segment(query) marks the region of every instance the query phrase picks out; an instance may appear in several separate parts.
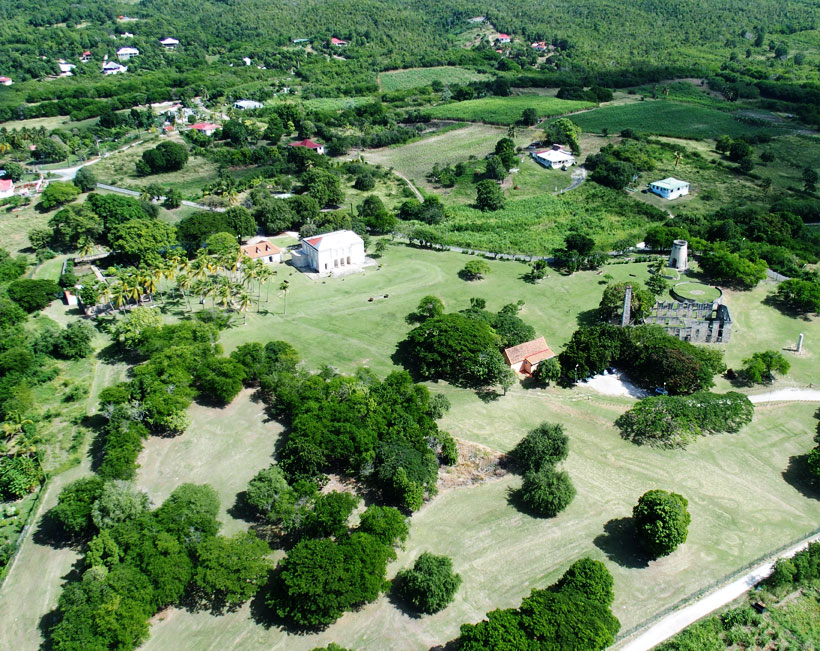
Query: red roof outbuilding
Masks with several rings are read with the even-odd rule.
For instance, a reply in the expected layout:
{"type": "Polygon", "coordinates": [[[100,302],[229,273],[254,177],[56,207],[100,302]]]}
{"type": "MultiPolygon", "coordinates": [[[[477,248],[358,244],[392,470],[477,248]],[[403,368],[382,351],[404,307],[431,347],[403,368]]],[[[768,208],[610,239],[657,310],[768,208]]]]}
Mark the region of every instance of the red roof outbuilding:
{"type": "Polygon", "coordinates": [[[296,147],[304,147],[315,150],[322,149],[324,146],[309,139],[305,139],[297,142],[289,143],[289,146],[296,147]]]}

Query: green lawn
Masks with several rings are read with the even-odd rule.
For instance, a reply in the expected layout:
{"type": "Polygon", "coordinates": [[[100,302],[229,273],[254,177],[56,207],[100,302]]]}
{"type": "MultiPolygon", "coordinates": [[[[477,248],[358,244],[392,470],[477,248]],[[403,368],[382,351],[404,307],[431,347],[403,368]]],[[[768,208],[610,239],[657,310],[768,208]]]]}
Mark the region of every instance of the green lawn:
{"type": "Polygon", "coordinates": [[[621,106],[603,107],[573,116],[572,120],[584,130],[599,133],[606,127],[612,135],[628,128],[639,132],[691,139],[715,138],[721,135],[736,137],[744,135],[761,134],[777,135],[786,132],[783,127],[772,125],[761,126],[745,123],[736,119],[729,113],[706,107],[663,100],[649,100],[621,106]]]}
{"type": "Polygon", "coordinates": [[[534,108],[540,118],[547,118],[590,108],[596,105],[589,102],[568,100],[562,100],[551,97],[528,95],[505,97],[489,97],[446,104],[435,107],[426,112],[434,118],[451,119],[502,125],[514,124],[520,120],[525,109],[534,108]]]}
{"type": "MultiPolygon", "coordinates": [[[[292,636],[254,622],[249,606],[221,617],[171,608],[154,619],[146,649],[284,648],[305,651],[332,641],[363,651],[388,648],[425,649],[456,637],[460,623],[479,620],[489,609],[516,605],[532,588],[550,584],[577,558],[586,554],[605,561],[615,577],[615,611],[626,630],[744,564],[816,527],[817,503],[782,478],[791,457],[805,453],[813,443],[816,404],[758,406],[753,424],[737,434],[705,437],[684,450],[671,451],[637,447],[620,439],[612,423],[632,400],[600,396],[583,387],[573,390],[515,388],[495,401],[483,402],[472,392],[430,382],[431,390],[445,392],[453,406],[440,425],[458,438],[507,452],[528,429],[543,421],[564,423],[572,443],[566,466],[579,493],[572,505],[556,519],[540,520],[523,515],[507,504],[507,491],[521,481],[515,476],[442,492],[413,517],[410,538],[388,575],[410,565],[423,550],[450,555],[464,582],[453,605],[438,615],[413,620],[384,598],[344,617],[320,635],[292,636]],[[652,487],[678,491],[688,498],[693,519],[687,544],[671,556],[648,565],[634,564],[629,541],[606,532],[607,523],[627,517],[639,495],[652,487]]],[[[557,352],[600,300],[602,277],[591,271],[564,277],[554,273],[536,286],[520,280],[525,264],[490,260],[491,273],[480,283],[465,283],[456,274],[470,257],[391,245],[381,261],[382,267],[342,278],[315,280],[281,266],[273,287],[287,277],[291,286],[285,315],[282,297],[274,290],[264,312],[249,314],[247,326],[239,320],[220,337],[227,353],[243,342],[283,339],[297,347],[309,369],[327,363],[346,373],[366,364],[381,376],[396,368],[389,358],[410,327],[403,319],[426,293],[442,297],[449,311],[467,308],[471,296],[486,298],[489,310],[518,299],[526,301],[521,315],[557,352]]],[[[137,482],[158,502],[185,481],[212,483],[222,498],[220,519],[227,534],[247,526],[229,514],[236,495],[256,471],[270,463],[281,427],[266,420],[262,406],[244,392],[224,411],[192,405],[192,426],[184,435],[171,439],[149,439],[141,456],[137,482]]],[[[12,648],[34,648],[39,644],[38,619],[56,603],[63,578],[77,557],[70,549],[55,550],[29,539],[0,596],[0,606],[11,624],[5,631],[12,648]]],[[[753,348],[770,346],[816,324],[787,318],[761,303],[771,287],[763,286],[749,293],[726,293],[738,329],[727,347],[730,364],[753,348]]],[[[96,365],[89,405],[102,387],[122,378],[122,366],[96,365]]],[[[607,266],[616,281],[647,278],[646,263],[607,266]]],[[[804,382],[815,374],[809,336],[805,357],[783,383],[804,382]]],[[[45,504],[53,506],[58,486],[86,471],[85,465],[57,477],[45,504]]],[[[64,311],[55,308],[53,318],[65,318],[64,311]]],[[[168,303],[169,318],[178,308],[168,303]]]]}
{"type": "Polygon", "coordinates": [[[451,66],[441,66],[426,68],[413,68],[381,72],[378,77],[378,82],[382,91],[388,92],[429,86],[433,81],[439,81],[446,85],[462,85],[475,81],[480,81],[488,79],[488,75],[464,68],[451,66]]]}

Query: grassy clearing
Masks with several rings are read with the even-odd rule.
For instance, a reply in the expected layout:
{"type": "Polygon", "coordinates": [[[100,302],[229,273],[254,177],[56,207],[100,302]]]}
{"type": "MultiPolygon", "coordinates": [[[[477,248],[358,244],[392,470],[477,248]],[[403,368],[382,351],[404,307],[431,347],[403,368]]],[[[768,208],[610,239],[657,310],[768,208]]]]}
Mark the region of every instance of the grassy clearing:
{"type": "MultiPolygon", "coordinates": [[[[142,144],[134,146],[125,151],[104,159],[94,165],[93,170],[99,181],[106,184],[138,190],[151,183],[155,183],[180,190],[187,200],[200,198],[202,188],[217,178],[217,164],[200,157],[192,156],[184,168],[178,171],[141,177],[136,174],[135,164],[146,150],[155,147],[163,138],[147,138],[142,144]]],[[[171,137],[176,142],[179,138],[171,137]]]]}
{"type": "Polygon", "coordinates": [[[382,91],[389,92],[429,86],[433,81],[439,81],[446,85],[454,84],[461,85],[476,81],[482,81],[488,79],[488,75],[464,68],[451,66],[441,66],[426,68],[413,68],[383,72],[379,74],[378,79],[379,86],[382,91]]]}
{"type": "MultiPolygon", "coordinates": [[[[514,390],[490,406],[464,391],[447,391],[455,405],[442,424],[455,435],[508,450],[527,429],[544,420],[564,423],[572,441],[567,468],[578,490],[578,497],[566,511],[553,520],[539,520],[523,515],[507,504],[506,493],[521,481],[516,477],[444,492],[414,516],[406,549],[389,569],[389,576],[409,565],[423,551],[449,555],[464,581],[454,603],[442,613],[421,619],[409,618],[384,598],[348,615],[319,635],[295,636],[254,623],[248,607],[220,618],[173,609],[155,623],[145,649],[162,649],[182,645],[202,649],[275,647],[305,650],[334,641],[354,649],[425,649],[456,637],[460,623],[479,620],[490,608],[515,606],[531,589],[552,583],[578,556],[589,555],[605,561],[615,577],[615,611],[625,630],[734,569],[815,526],[816,502],[803,496],[780,477],[791,455],[799,453],[811,442],[811,406],[763,409],[752,425],[739,435],[707,438],[685,452],[673,453],[635,447],[619,439],[610,422],[624,409],[623,401],[602,399],[576,400],[568,392],[514,390]],[[634,563],[630,541],[605,533],[606,523],[627,517],[640,494],[655,486],[677,491],[689,497],[693,520],[687,544],[670,557],[646,565],[634,563]],[[740,471],[753,467],[755,474],[740,471]]],[[[235,465],[200,447],[214,473],[235,465]]]]}
{"type": "Polygon", "coordinates": [[[316,98],[303,101],[304,105],[307,110],[314,111],[338,111],[353,108],[360,105],[374,102],[373,97],[367,96],[356,96],[354,97],[326,98],[316,98]]]}
{"type": "Polygon", "coordinates": [[[507,97],[488,97],[480,99],[470,100],[437,106],[427,111],[431,116],[436,118],[460,120],[492,124],[507,125],[513,124],[519,121],[525,109],[534,108],[540,118],[547,118],[590,108],[596,106],[590,102],[567,100],[562,100],[551,97],[524,95],[507,97]]]}
{"type": "MultiPolygon", "coordinates": [[[[448,220],[439,228],[446,244],[468,247],[480,250],[539,255],[546,255],[562,245],[564,236],[571,230],[576,229],[594,238],[599,247],[607,251],[615,241],[626,236],[640,239],[650,222],[646,217],[636,214],[631,200],[622,194],[591,183],[586,183],[577,189],[560,196],[542,194],[525,198],[517,198],[514,189],[502,210],[486,213],[467,205],[450,207],[448,220]]],[[[544,184],[551,182],[546,174],[544,184]]],[[[553,190],[548,186],[542,190],[553,190]]]]}
{"type": "Polygon", "coordinates": [[[767,151],[775,156],[775,161],[767,164],[759,163],[753,172],[763,177],[771,179],[773,190],[793,188],[798,191],[802,191],[803,185],[802,172],[807,167],[817,170],[820,159],[820,137],[801,134],[782,136],[774,140],[770,143],[756,147],[756,153],[767,151]]]}
{"type": "MultiPolygon", "coordinates": [[[[434,616],[413,620],[394,607],[386,597],[345,617],[320,635],[292,636],[254,622],[248,606],[220,618],[171,608],[155,619],[146,649],[313,648],[333,641],[356,649],[425,649],[453,638],[462,622],[479,620],[491,608],[513,606],[533,587],[551,584],[577,557],[588,554],[605,561],[615,577],[616,610],[625,630],[747,562],[815,527],[817,503],[782,478],[791,456],[803,454],[813,444],[815,404],[758,407],[754,423],[739,434],[704,438],[681,452],[636,447],[621,440],[611,423],[632,401],[592,394],[587,390],[527,390],[519,386],[494,402],[484,403],[471,392],[440,384],[429,384],[449,397],[453,406],[440,425],[455,436],[507,452],[528,429],[542,421],[563,422],[572,440],[567,467],[579,492],[575,502],[556,519],[537,521],[508,506],[505,493],[521,481],[515,477],[443,492],[414,516],[408,545],[388,571],[390,576],[410,564],[424,550],[450,555],[465,581],[453,606],[434,616]],[[656,487],[679,491],[689,499],[693,520],[688,543],[672,556],[648,565],[635,565],[629,542],[605,532],[606,523],[626,517],[639,494],[656,487]]],[[[521,316],[558,351],[597,304],[603,289],[600,276],[591,271],[563,277],[553,273],[536,286],[520,280],[525,264],[489,260],[491,272],[481,283],[465,283],[456,277],[467,256],[389,246],[380,268],[341,278],[314,281],[288,267],[280,267],[272,289],[287,277],[291,286],[284,315],[282,298],[273,289],[267,312],[249,314],[247,325],[238,324],[221,334],[226,352],[244,342],[283,339],[296,346],[310,369],[327,362],[347,373],[365,364],[381,375],[395,368],[389,357],[410,327],[403,320],[425,293],[441,296],[450,311],[466,308],[472,295],[486,298],[490,310],[520,298],[526,303],[521,316]],[[369,296],[390,296],[369,302],[369,296]]],[[[193,425],[182,437],[147,441],[137,479],[157,503],[185,481],[212,483],[222,498],[221,520],[226,534],[247,526],[229,515],[235,496],[257,470],[269,464],[281,428],[264,420],[261,407],[245,392],[225,410],[192,406],[193,425]]],[[[0,605],[11,623],[6,632],[10,648],[34,648],[39,644],[38,619],[56,603],[62,581],[78,556],[69,549],[54,550],[29,538],[0,598],[0,605]]],[[[760,304],[769,289],[762,287],[752,292],[726,295],[735,315],[738,331],[727,348],[731,359],[746,356],[749,350],[770,347],[767,337],[807,326],[760,304]]],[[[122,367],[98,364],[88,404],[94,404],[100,388],[121,378],[122,367]]],[[[646,263],[607,266],[616,281],[647,278],[646,263]]],[[[87,471],[86,465],[60,475],[52,485],[45,506],[54,505],[59,486],[87,471]]],[[[786,382],[810,379],[816,366],[808,356],[788,377],[786,382]]],[[[172,319],[177,308],[169,302],[167,313],[172,319]]],[[[66,318],[55,307],[54,318],[66,318]]]]}
{"type": "Polygon", "coordinates": [[[773,125],[760,126],[741,122],[728,113],[711,108],[662,100],[646,100],[648,101],[620,106],[604,107],[573,116],[572,119],[585,131],[600,133],[605,128],[614,134],[628,128],[639,132],[691,139],[715,138],[721,135],[728,135],[734,137],[763,133],[777,135],[784,133],[785,128],[773,125]]]}
{"type": "MultiPolygon", "coordinates": [[[[411,180],[416,186],[431,192],[435,187],[424,179],[436,163],[442,166],[468,160],[471,156],[480,159],[493,151],[497,141],[506,136],[506,129],[484,125],[472,125],[432,136],[398,147],[369,150],[362,154],[368,162],[395,169],[411,180]]],[[[516,140],[517,145],[527,144],[531,138],[530,131],[521,131],[516,140]]]]}

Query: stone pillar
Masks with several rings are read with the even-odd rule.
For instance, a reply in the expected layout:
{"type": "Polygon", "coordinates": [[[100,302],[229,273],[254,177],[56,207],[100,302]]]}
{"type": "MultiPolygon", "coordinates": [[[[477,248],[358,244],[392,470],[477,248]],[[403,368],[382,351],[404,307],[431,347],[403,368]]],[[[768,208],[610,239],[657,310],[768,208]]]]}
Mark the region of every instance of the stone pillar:
{"type": "Polygon", "coordinates": [[[801,353],[802,351],[803,344],[804,338],[804,334],[800,332],[797,345],[797,353],[801,353]]]}

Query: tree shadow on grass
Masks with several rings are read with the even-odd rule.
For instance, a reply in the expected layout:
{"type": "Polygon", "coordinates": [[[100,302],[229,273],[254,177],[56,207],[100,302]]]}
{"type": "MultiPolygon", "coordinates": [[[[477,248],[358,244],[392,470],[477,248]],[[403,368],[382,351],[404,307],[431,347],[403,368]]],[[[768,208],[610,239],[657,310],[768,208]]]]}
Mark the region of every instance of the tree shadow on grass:
{"type": "Polygon", "coordinates": [[[457,638],[442,645],[438,645],[431,647],[430,651],[457,651],[460,645],[457,638]]]}
{"type": "Polygon", "coordinates": [[[253,621],[258,625],[266,629],[276,628],[287,632],[292,635],[310,635],[327,627],[310,628],[300,627],[278,615],[275,610],[267,603],[271,600],[279,599],[284,601],[288,598],[282,593],[281,594],[278,580],[279,570],[274,568],[269,574],[269,580],[256,594],[250,603],[250,614],[253,621]]]}
{"type": "Polygon", "coordinates": [[[650,559],[640,546],[635,537],[635,526],[633,517],[626,517],[609,520],[603,527],[604,533],[596,537],[592,543],[606,554],[607,558],[624,568],[635,569],[647,568],[650,559]]]}
{"type": "Polygon", "coordinates": [[[423,618],[424,614],[417,611],[399,594],[399,583],[398,579],[394,579],[391,583],[390,589],[386,592],[386,596],[389,602],[398,610],[409,617],[417,620],[423,618]]]}
{"type": "Polygon", "coordinates": [[[593,326],[601,323],[598,310],[597,308],[581,311],[576,318],[577,324],[580,326],[593,326]]]}
{"type": "Polygon", "coordinates": [[[810,474],[808,464],[808,454],[790,457],[787,468],[782,473],[783,479],[802,494],[811,499],[816,499],[820,500],[820,480],[816,479],[810,474]]]}
{"type": "Polygon", "coordinates": [[[76,547],[79,543],[66,534],[61,524],[54,516],[52,508],[42,515],[37,523],[32,535],[33,542],[38,545],[51,547],[55,549],[70,547],[76,547]]]}

